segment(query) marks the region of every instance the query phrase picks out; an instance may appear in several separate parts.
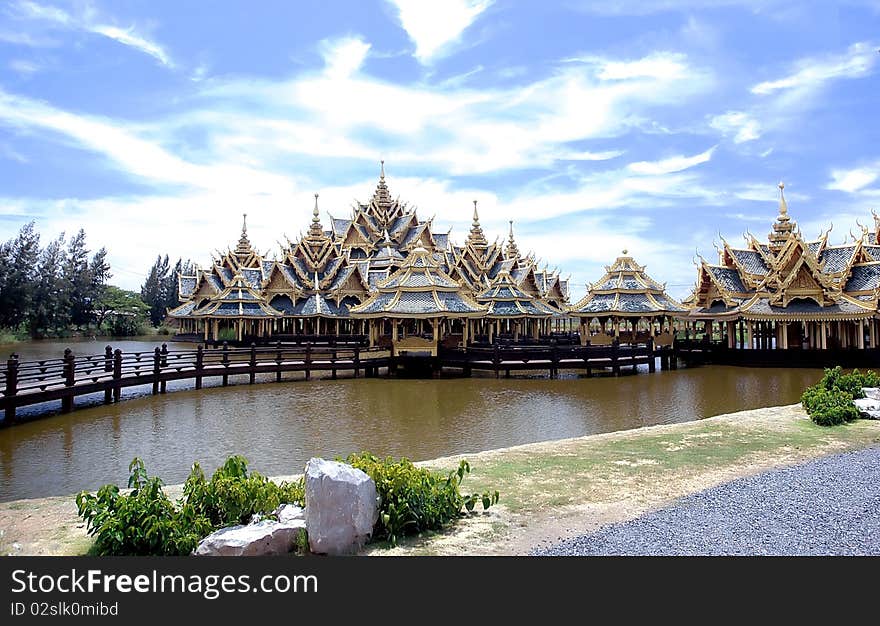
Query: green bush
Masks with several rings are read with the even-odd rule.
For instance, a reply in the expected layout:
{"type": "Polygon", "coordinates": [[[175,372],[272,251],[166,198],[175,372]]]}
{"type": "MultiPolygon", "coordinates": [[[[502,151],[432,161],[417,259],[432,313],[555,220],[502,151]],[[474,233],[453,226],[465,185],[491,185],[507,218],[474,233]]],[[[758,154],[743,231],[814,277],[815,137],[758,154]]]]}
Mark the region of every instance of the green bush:
{"type": "Polygon", "coordinates": [[[265,516],[275,510],[281,503],[295,503],[303,506],[304,496],[304,484],[302,480],[292,483],[275,484],[266,477],[255,471],[248,474],[247,461],[243,456],[236,455],[228,458],[224,465],[217,469],[209,482],[198,463],[194,463],[190,475],[185,483],[183,492],[186,503],[199,515],[206,517],[214,527],[248,523],[252,515],[257,514],[265,516]]]}
{"type": "Polygon", "coordinates": [[[817,384],[807,388],[801,398],[802,405],[815,423],[825,426],[837,425],[858,419],[859,415],[858,411],[853,404],[853,399],[864,398],[863,387],[880,387],[880,375],[870,370],[862,374],[857,368],[848,374],[844,374],[840,365],[830,369],[825,368],[823,377],[817,384]]]}
{"type": "Polygon", "coordinates": [[[188,507],[176,508],[162,489],[163,482],[157,477],[149,477],[141,460],[136,457],[129,466],[130,476],[128,486],[133,490],[127,494],[122,494],[116,485],[108,484],[99,489],[95,496],[84,491],[75,496],[79,515],[86,522],[88,534],[95,536],[94,553],[98,555],[179,555],[192,553],[201,538],[213,531],[208,519],[197,515],[188,507]]]}
{"type": "Polygon", "coordinates": [[[467,461],[461,461],[459,468],[445,476],[427,469],[417,467],[406,458],[396,461],[391,458],[381,459],[370,453],[351,454],[345,461],[368,474],[375,481],[381,501],[379,518],[374,529],[374,539],[388,539],[393,545],[403,535],[439,529],[445,524],[462,516],[462,510],[472,511],[479,501],[485,509],[498,502],[499,492],[464,495],[460,494],[460,485],[465,475],[471,471],[467,461]]]}
{"type": "Polygon", "coordinates": [[[174,504],[162,489],[163,483],[159,478],[148,476],[142,461],[136,457],[129,466],[130,476],[128,485],[133,491],[124,495],[116,485],[105,485],[94,495],[84,491],[76,496],[78,514],[86,522],[87,532],[95,537],[94,553],[98,555],[188,555],[196,548],[200,540],[215,530],[230,525],[247,523],[252,514],[268,516],[282,503],[303,503],[303,481],[276,485],[255,471],[248,475],[246,458],[232,455],[208,482],[198,463],[194,464],[190,475],[185,484],[183,498],[174,504]]]}

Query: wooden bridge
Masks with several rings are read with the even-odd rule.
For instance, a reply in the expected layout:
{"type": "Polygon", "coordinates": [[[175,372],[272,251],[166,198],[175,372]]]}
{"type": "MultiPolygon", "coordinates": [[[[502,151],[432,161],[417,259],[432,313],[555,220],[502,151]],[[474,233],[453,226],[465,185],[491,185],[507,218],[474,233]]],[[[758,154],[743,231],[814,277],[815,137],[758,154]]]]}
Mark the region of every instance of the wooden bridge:
{"type": "Polygon", "coordinates": [[[551,378],[557,377],[560,369],[584,370],[588,376],[601,369],[615,374],[644,365],[653,373],[658,355],[664,370],[675,365],[670,350],[655,350],[653,342],[636,344],[588,345],[510,345],[470,346],[466,349],[440,346],[422,356],[409,350],[396,351],[394,346],[365,347],[357,344],[290,345],[279,342],[274,345],[206,349],[200,344],[196,350],[169,351],[165,343],[151,352],[128,352],[107,346],[103,354],[80,356],[67,349],[62,358],[20,362],[16,354],[7,360],[5,370],[0,371],[0,408],[4,415],[0,425],[8,425],[16,421],[16,408],[60,400],[63,413],[73,410],[76,397],[101,393],[106,404],[120,401],[123,387],[150,386],[153,394],[165,393],[168,381],[193,380],[195,389],[201,389],[205,378],[220,378],[223,386],[229,385],[229,376],[248,376],[248,384],[255,384],[257,375],[273,374],[277,383],[285,372],[303,372],[307,381],[316,372],[330,372],[334,380],[339,372],[350,372],[355,376],[376,377],[382,367],[392,373],[413,366],[438,372],[443,368],[460,369],[465,376],[476,370],[495,372],[496,377],[518,370],[547,370],[551,378]]]}
{"type": "Polygon", "coordinates": [[[68,348],[62,358],[22,362],[15,356],[8,358],[5,371],[0,372],[0,407],[4,412],[3,424],[13,423],[18,407],[60,400],[62,412],[72,411],[75,397],[104,392],[104,403],[119,402],[122,388],[151,385],[153,394],[165,393],[168,381],[193,379],[195,389],[201,389],[203,378],[220,377],[224,386],[229,384],[229,376],[248,375],[250,384],[255,384],[257,374],[275,374],[275,381],[280,382],[284,372],[304,372],[306,380],[315,372],[330,372],[334,379],[339,371],[353,372],[354,377],[377,375],[380,367],[387,367],[392,359],[389,349],[378,348],[298,345],[290,346],[281,344],[271,347],[229,348],[206,350],[201,346],[194,350],[169,352],[165,344],[151,352],[124,353],[107,346],[103,355],[77,356],[68,348]]]}

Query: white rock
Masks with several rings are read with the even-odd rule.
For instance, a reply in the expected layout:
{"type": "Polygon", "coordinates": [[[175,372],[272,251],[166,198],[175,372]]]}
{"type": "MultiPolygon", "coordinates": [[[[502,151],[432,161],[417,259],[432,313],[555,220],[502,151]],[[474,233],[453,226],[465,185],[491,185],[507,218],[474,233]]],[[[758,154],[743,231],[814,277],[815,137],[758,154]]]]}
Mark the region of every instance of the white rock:
{"type": "Polygon", "coordinates": [[[313,553],[337,555],[352,553],[361,547],[370,537],[379,514],[377,489],[374,482],[366,473],[347,464],[315,458],[308,460],[305,470],[305,489],[306,503],[305,516],[310,548],[313,553]]]}
{"type": "Polygon", "coordinates": [[[271,520],[264,520],[254,524],[233,526],[221,529],[204,538],[194,552],[195,555],[210,556],[259,556],[287,554],[295,548],[299,532],[305,528],[305,520],[300,519],[282,523],[271,520]]]}
{"type": "Polygon", "coordinates": [[[862,392],[865,394],[866,398],[880,401],[880,388],[862,388],[862,392]]]}
{"type": "Polygon", "coordinates": [[[305,514],[303,508],[292,504],[281,504],[274,512],[274,514],[280,523],[289,522],[295,520],[305,520],[305,514]]]}
{"type": "Polygon", "coordinates": [[[875,399],[868,397],[860,399],[855,399],[853,402],[862,417],[869,419],[880,419],[880,400],[875,399]]]}

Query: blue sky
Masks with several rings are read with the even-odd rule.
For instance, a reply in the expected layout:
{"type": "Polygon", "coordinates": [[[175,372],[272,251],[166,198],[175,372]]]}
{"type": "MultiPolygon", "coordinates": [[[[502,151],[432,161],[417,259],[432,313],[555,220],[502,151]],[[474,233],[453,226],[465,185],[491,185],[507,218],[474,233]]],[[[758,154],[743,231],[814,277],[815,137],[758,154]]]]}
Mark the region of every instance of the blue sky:
{"type": "Polygon", "coordinates": [[[368,200],[384,157],[391,190],[461,241],[466,235],[475,198],[487,233],[504,237],[513,218],[518,245],[571,277],[576,298],[625,247],[679,298],[694,285],[694,252],[714,260],[713,240],[740,244],[745,230],[765,236],[776,213],[779,180],[784,180],[791,214],[811,239],[833,221],[832,241],[840,243],[880,205],[880,125],[878,121],[880,0],[823,1],[631,0],[544,2],[533,0],[408,0],[212,2],[10,0],[0,5],[0,238],[7,239],[32,218],[46,238],[85,227],[92,247],[108,246],[117,284],[137,289],[152,259],[160,252],[208,263],[211,251],[235,244],[245,211],[252,241],[265,252],[306,229],[316,191],[323,215],[346,216],[354,199],[368,200]]]}

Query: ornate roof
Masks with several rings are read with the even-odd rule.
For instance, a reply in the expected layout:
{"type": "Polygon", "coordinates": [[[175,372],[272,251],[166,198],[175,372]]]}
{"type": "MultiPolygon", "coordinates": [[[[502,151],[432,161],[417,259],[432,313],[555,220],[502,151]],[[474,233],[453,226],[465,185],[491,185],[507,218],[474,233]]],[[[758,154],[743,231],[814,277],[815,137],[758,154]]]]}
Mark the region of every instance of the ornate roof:
{"type": "Polygon", "coordinates": [[[489,305],[487,317],[496,318],[528,317],[537,318],[546,318],[560,312],[550,305],[538,300],[521,290],[514,282],[508,270],[502,270],[493,281],[491,286],[482,292],[476,295],[475,299],[480,303],[489,305]]]}
{"type": "Polygon", "coordinates": [[[828,229],[816,241],[805,241],[789,215],[784,195],[784,185],[780,183],[779,213],[772,227],[768,243],[762,243],[747,235],[748,249],[734,249],[724,241],[724,248],[719,252],[719,265],[711,265],[702,259],[689,317],[708,318],[722,314],[728,318],[797,320],[816,319],[846,319],[847,315],[864,316],[867,306],[876,309],[877,296],[880,291],[880,268],[876,267],[873,255],[880,232],[880,220],[875,219],[876,233],[870,238],[866,227],[862,227],[862,237],[841,245],[828,245],[828,229]]]}
{"type": "Polygon", "coordinates": [[[645,267],[637,264],[625,251],[611,266],[606,266],[606,274],[596,283],[589,286],[586,296],[568,309],[569,313],[576,316],[652,316],[673,315],[684,312],[685,308],[665,293],[665,288],[645,273],[645,267]]]}
{"type": "Polygon", "coordinates": [[[261,295],[249,286],[242,275],[238,273],[233,278],[229,286],[207,304],[190,312],[197,317],[238,317],[247,318],[280,317],[282,313],[265,303],[261,295]]]}
{"type": "Polygon", "coordinates": [[[361,305],[351,309],[352,317],[416,317],[420,318],[435,317],[468,317],[481,316],[486,313],[486,308],[478,304],[466,295],[461,293],[459,284],[441,270],[432,255],[423,246],[413,249],[402,267],[388,278],[378,283],[377,288],[378,292],[361,305]]]}

